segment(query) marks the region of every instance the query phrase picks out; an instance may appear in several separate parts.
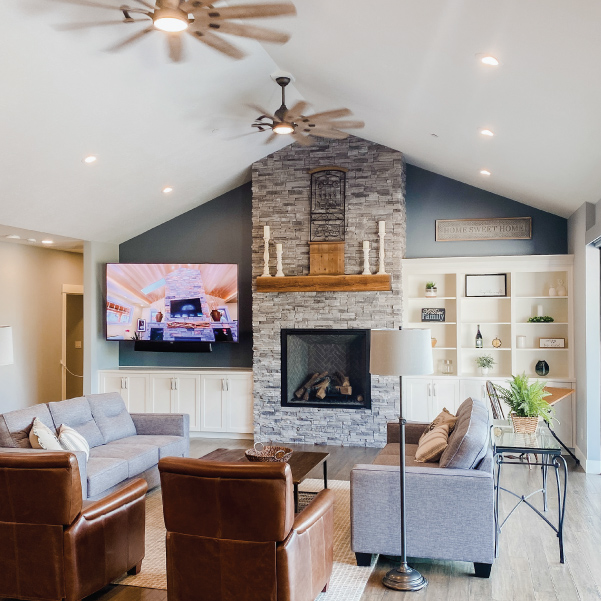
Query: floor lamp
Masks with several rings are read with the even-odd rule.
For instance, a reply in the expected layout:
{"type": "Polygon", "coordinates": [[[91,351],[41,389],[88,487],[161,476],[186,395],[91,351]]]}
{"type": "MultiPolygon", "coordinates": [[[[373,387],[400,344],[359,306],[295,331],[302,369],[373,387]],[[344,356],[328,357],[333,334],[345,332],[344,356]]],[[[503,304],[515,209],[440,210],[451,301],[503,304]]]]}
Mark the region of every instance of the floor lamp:
{"type": "Polygon", "coordinates": [[[9,326],[0,326],[0,365],[8,365],[13,364],[14,359],[13,356],[13,349],[12,328],[9,326]]]}
{"type": "Polygon", "coordinates": [[[406,518],[405,495],[405,421],[402,414],[402,376],[419,376],[433,373],[433,364],[431,338],[431,331],[427,329],[401,329],[397,330],[371,330],[370,371],[372,375],[399,376],[400,384],[400,404],[399,415],[400,437],[400,504],[401,526],[401,563],[399,567],[389,571],[383,579],[383,584],[389,588],[402,591],[417,591],[427,586],[427,580],[416,570],[408,566],[406,552],[406,518]]]}

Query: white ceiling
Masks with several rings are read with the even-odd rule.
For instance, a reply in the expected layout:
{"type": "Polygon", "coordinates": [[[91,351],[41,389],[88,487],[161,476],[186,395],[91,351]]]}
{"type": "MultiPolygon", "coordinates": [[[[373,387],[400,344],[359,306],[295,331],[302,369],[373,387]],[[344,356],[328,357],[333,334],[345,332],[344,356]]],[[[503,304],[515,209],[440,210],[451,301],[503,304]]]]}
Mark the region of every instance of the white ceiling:
{"type": "Polygon", "coordinates": [[[160,32],[154,32],[137,44],[115,54],[102,51],[144,24],[122,25],[75,32],[56,31],[56,24],[111,18],[109,11],[62,4],[54,0],[5,1],[0,22],[0,82],[0,138],[1,224],[91,240],[121,242],[249,180],[249,165],[287,141],[263,145],[265,134],[245,135],[256,113],[245,105],[254,102],[273,110],[279,106],[279,91],[268,76],[278,67],[294,73],[298,92],[318,111],[347,106],[368,125],[357,134],[404,152],[410,163],[567,217],[584,202],[597,202],[601,196],[601,78],[597,77],[601,62],[601,4],[592,0],[431,0],[381,0],[367,4],[358,0],[296,0],[298,17],[267,20],[260,24],[292,32],[292,41],[281,47],[233,38],[250,53],[243,61],[234,61],[189,38],[187,63],[169,63],[160,32]],[[485,51],[503,62],[499,68],[485,68],[474,56],[485,51]],[[494,130],[495,138],[487,139],[477,133],[482,126],[494,130]],[[100,159],[90,167],[81,161],[89,153],[100,159]],[[483,167],[493,172],[487,180],[478,174],[483,167]],[[166,184],[175,187],[171,195],[160,193],[166,184]]]}

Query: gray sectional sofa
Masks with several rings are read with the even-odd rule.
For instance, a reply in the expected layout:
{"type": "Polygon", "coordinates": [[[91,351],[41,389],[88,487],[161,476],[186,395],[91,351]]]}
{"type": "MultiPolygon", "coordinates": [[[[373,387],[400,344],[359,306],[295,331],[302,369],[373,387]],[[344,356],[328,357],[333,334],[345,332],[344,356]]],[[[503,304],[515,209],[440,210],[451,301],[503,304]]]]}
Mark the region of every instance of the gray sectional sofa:
{"type": "MultiPolygon", "coordinates": [[[[494,560],[493,458],[489,440],[490,425],[487,408],[480,402],[467,399],[457,411],[458,420],[449,439],[449,445],[438,463],[419,463],[414,460],[419,440],[428,423],[406,423],[406,484],[407,552],[409,557],[472,562],[477,576],[488,577],[494,560]]],[[[400,555],[399,460],[399,422],[388,424],[388,443],[371,465],[356,465],[351,472],[351,544],[359,565],[369,565],[373,554],[400,555]]]]}
{"type": "Polygon", "coordinates": [[[121,396],[115,393],[89,395],[58,402],[34,405],[27,408],[0,415],[0,452],[38,452],[30,446],[29,435],[33,421],[36,417],[52,430],[57,430],[63,423],[73,428],[85,437],[90,447],[90,456],[87,462],[85,453],[80,451],[75,452],[78,461],[82,485],[83,498],[92,500],[102,497],[129,480],[140,477],[146,480],[150,489],[159,485],[158,461],[167,456],[184,457],[189,456],[189,416],[185,414],[129,414],[121,396]]]}

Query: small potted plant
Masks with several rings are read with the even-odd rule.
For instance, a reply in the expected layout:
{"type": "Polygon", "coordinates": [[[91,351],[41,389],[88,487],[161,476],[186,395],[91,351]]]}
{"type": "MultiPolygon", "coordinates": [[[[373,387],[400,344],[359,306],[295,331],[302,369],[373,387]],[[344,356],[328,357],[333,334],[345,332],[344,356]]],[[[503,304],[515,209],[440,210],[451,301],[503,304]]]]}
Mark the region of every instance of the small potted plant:
{"type": "Polygon", "coordinates": [[[545,390],[545,382],[535,381],[530,384],[528,376],[524,373],[513,377],[509,382],[509,387],[505,388],[498,386],[497,390],[500,397],[511,408],[511,416],[514,432],[519,433],[535,433],[541,418],[549,424],[554,418],[554,408],[545,401],[545,397],[551,394],[545,390]]]}
{"type": "Polygon", "coordinates": [[[428,297],[437,297],[437,292],[436,283],[434,282],[427,282],[426,285],[425,292],[425,296],[428,297]]]}
{"type": "Polygon", "coordinates": [[[482,355],[475,359],[477,365],[480,369],[482,375],[484,376],[488,375],[490,369],[495,365],[495,361],[491,355],[482,355]]]}

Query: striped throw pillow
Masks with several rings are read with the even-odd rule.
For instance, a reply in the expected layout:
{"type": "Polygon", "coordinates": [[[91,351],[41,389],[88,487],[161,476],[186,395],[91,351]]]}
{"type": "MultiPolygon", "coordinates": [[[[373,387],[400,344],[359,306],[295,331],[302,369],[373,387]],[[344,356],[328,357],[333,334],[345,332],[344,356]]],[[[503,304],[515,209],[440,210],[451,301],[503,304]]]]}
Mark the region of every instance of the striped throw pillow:
{"type": "Polygon", "coordinates": [[[71,451],[83,451],[86,455],[86,461],[89,459],[90,449],[88,442],[79,432],[63,423],[59,429],[59,433],[58,440],[64,450],[71,451]]]}
{"type": "Polygon", "coordinates": [[[427,426],[422,435],[422,437],[439,425],[445,424],[449,424],[449,435],[453,432],[458,418],[447,410],[446,406],[431,423],[427,426]]]}
{"type": "Polygon", "coordinates": [[[449,429],[449,424],[445,423],[434,427],[431,431],[424,434],[421,438],[416,452],[415,459],[416,462],[437,462],[448,445],[449,429]]]}

